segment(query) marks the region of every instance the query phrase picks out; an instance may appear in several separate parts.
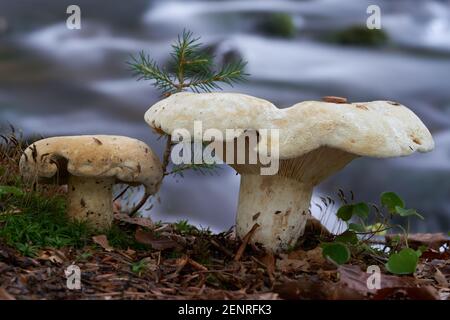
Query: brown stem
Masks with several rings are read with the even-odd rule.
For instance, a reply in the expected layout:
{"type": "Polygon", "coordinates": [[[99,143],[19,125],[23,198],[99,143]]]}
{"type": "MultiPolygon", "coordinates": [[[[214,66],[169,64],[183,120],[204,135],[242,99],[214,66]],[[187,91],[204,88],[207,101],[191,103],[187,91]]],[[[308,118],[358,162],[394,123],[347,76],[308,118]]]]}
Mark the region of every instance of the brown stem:
{"type": "Polygon", "coordinates": [[[254,233],[255,233],[256,229],[260,227],[260,225],[256,223],[255,223],[248,233],[242,238],[242,242],[234,258],[234,261],[239,261],[241,258],[244,252],[246,247],[254,233]]]}
{"type": "Polygon", "coordinates": [[[128,189],[129,191],[130,186],[127,186],[122,192],[113,199],[113,203],[114,202],[123,196],[127,191],[128,189]]]}
{"type": "Polygon", "coordinates": [[[168,135],[167,137],[166,144],[163,156],[162,168],[164,173],[168,172],[167,171],[167,168],[169,164],[171,151],[172,149],[171,135],[168,135]]]}
{"type": "Polygon", "coordinates": [[[132,217],[136,215],[137,213],[147,201],[151,194],[150,194],[146,192],[138,204],[130,211],[129,215],[132,217]]]}
{"type": "MultiPolygon", "coordinates": [[[[166,172],[168,164],[169,164],[171,151],[172,148],[171,137],[169,134],[167,137],[165,151],[164,149],[162,168],[164,173],[165,172],[166,172]]],[[[129,215],[131,216],[135,216],[138,211],[139,211],[146,202],[151,195],[146,192],[138,204],[130,211],[129,215]]],[[[122,197],[125,193],[130,187],[131,186],[127,186],[119,195],[114,198],[114,202],[115,201],[122,197]]]]}

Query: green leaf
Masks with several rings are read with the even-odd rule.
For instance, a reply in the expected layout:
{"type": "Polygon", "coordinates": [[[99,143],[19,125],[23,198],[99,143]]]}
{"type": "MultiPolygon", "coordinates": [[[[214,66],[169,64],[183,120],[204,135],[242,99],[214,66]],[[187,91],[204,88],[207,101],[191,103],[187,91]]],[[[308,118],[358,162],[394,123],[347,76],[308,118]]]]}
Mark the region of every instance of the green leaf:
{"type": "Polygon", "coordinates": [[[370,212],[370,208],[369,207],[366,203],[362,202],[358,203],[353,205],[353,214],[354,214],[364,219],[368,218],[370,212]]]}
{"type": "Polygon", "coordinates": [[[16,187],[8,186],[0,186],[0,196],[6,195],[10,195],[19,196],[23,195],[23,191],[16,187]]]}
{"type": "Polygon", "coordinates": [[[350,220],[353,214],[353,205],[345,205],[341,207],[340,207],[337,213],[337,217],[340,219],[344,221],[346,221],[350,220]]]}
{"type": "Polygon", "coordinates": [[[405,217],[412,216],[416,216],[421,219],[424,220],[424,217],[417,212],[416,210],[412,209],[405,209],[401,207],[397,206],[395,208],[395,212],[399,214],[400,216],[405,217]]]}
{"type": "Polygon", "coordinates": [[[337,213],[337,217],[344,221],[347,221],[351,219],[353,215],[356,215],[364,219],[366,219],[369,215],[370,210],[369,206],[365,203],[361,202],[356,204],[344,205],[340,207],[337,213]]]}
{"type": "Polygon", "coordinates": [[[360,224],[350,223],[348,229],[349,230],[357,232],[366,232],[366,228],[362,225],[360,224]]]}
{"type": "Polygon", "coordinates": [[[420,250],[416,251],[410,248],[403,248],[400,252],[391,254],[387,263],[386,262],[386,267],[388,271],[394,274],[411,274],[415,272],[419,258],[421,253],[420,250]]]}
{"type": "Polygon", "coordinates": [[[342,243],[326,243],[322,244],[322,253],[325,258],[328,258],[340,265],[345,264],[350,258],[350,251],[346,245],[342,243]]]}
{"type": "Polygon", "coordinates": [[[362,250],[371,254],[379,254],[376,249],[375,249],[366,243],[362,242],[361,241],[358,245],[359,249],[363,249],[362,250]]]}
{"type": "Polygon", "coordinates": [[[401,240],[401,239],[400,235],[396,235],[392,237],[391,242],[391,246],[394,247],[398,246],[400,244],[401,240]]]}
{"type": "Polygon", "coordinates": [[[404,202],[396,193],[392,192],[385,192],[381,194],[381,201],[382,205],[386,207],[392,213],[394,213],[397,206],[404,208],[405,206],[404,202]]]}
{"type": "Polygon", "coordinates": [[[165,94],[169,94],[189,90],[196,92],[220,90],[222,83],[233,87],[233,84],[244,81],[248,75],[244,70],[246,65],[245,61],[241,60],[224,64],[220,66],[214,65],[214,58],[202,44],[199,37],[194,37],[192,32],[184,30],[173,45],[170,53],[171,59],[167,69],[157,64],[156,60],[142,51],[136,56],[131,56],[131,60],[128,64],[136,77],[140,80],[147,80],[152,81],[154,86],[165,94]]]}
{"type": "Polygon", "coordinates": [[[372,225],[368,225],[366,228],[366,231],[371,232],[372,232],[376,235],[380,236],[384,236],[387,232],[387,230],[388,226],[381,223],[376,223],[372,225]]]}
{"type": "Polygon", "coordinates": [[[340,242],[344,243],[353,244],[353,245],[358,243],[358,239],[357,235],[352,231],[348,230],[346,231],[340,235],[338,235],[335,239],[336,242],[340,242]]]}

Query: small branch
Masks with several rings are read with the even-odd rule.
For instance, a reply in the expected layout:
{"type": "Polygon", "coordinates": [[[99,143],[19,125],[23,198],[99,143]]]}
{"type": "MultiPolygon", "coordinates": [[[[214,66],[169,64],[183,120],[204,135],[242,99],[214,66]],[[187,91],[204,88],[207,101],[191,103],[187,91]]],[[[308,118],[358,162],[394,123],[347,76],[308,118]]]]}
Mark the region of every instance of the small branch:
{"type": "Polygon", "coordinates": [[[234,258],[235,261],[239,261],[241,258],[250,240],[258,227],[260,227],[260,225],[256,223],[257,224],[254,224],[250,231],[243,237],[242,242],[234,258]]]}
{"type": "Polygon", "coordinates": [[[164,152],[163,156],[162,167],[164,175],[166,175],[168,166],[170,161],[170,157],[172,148],[171,135],[168,135],[167,138],[164,152]]]}
{"type": "Polygon", "coordinates": [[[188,258],[188,263],[194,268],[200,271],[207,271],[208,269],[208,268],[199,263],[195,261],[190,258],[188,258]]]}
{"type": "Polygon", "coordinates": [[[218,249],[220,250],[228,256],[231,257],[233,257],[233,253],[229,250],[217,242],[216,242],[213,238],[210,242],[218,249]]]}
{"type": "Polygon", "coordinates": [[[120,193],[120,194],[116,196],[113,200],[114,203],[116,201],[120,198],[129,190],[130,186],[128,186],[121,192],[120,193]]]}
{"type": "Polygon", "coordinates": [[[138,204],[133,208],[129,214],[132,217],[136,215],[137,213],[147,201],[148,199],[151,195],[146,192],[138,204]]]}

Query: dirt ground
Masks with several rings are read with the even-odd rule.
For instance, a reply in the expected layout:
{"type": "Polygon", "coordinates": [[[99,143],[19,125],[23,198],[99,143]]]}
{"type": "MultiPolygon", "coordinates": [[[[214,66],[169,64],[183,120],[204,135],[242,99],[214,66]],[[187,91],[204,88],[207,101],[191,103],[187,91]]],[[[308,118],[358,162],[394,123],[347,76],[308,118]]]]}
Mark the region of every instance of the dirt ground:
{"type": "Polygon", "coordinates": [[[128,227],[134,228],[136,240],[147,246],[147,250],[117,249],[110,246],[106,237],[101,235],[93,237],[93,244],[81,249],[68,248],[58,249],[47,248],[41,251],[33,258],[24,256],[14,249],[0,242],[0,299],[329,299],[333,300],[350,299],[439,299],[443,300],[450,299],[450,251],[427,250],[422,256],[416,273],[412,276],[387,275],[381,265],[381,280],[379,289],[369,289],[367,285],[369,275],[366,271],[371,260],[352,259],[349,264],[338,266],[325,259],[317,241],[318,231],[309,225],[304,242],[287,254],[274,255],[265,253],[262,249],[247,243],[250,236],[242,242],[235,240],[232,231],[216,235],[205,232],[176,233],[170,223],[158,227],[159,237],[155,238],[144,226],[146,222],[141,219],[125,222],[119,218],[117,223],[129,223],[128,227]],[[81,289],[69,290],[65,270],[72,265],[79,267],[81,272],[81,289]]]}

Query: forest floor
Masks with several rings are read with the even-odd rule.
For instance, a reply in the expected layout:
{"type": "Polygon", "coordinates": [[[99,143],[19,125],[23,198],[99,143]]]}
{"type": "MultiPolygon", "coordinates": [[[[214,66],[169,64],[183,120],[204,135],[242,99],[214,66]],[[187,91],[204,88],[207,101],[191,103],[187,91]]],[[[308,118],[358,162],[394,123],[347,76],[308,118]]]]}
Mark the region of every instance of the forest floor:
{"type": "Polygon", "coordinates": [[[365,272],[368,266],[363,260],[353,259],[349,264],[338,266],[323,257],[322,250],[315,239],[320,235],[311,223],[306,235],[309,240],[288,253],[278,255],[268,254],[259,248],[247,243],[234,240],[232,232],[214,235],[206,231],[201,231],[183,224],[183,228],[178,224],[153,225],[149,220],[142,218],[129,218],[124,215],[116,214],[116,223],[130,232],[135,232],[135,241],[146,248],[115,248],[110,245],[106,235],[93,236],[91,243],[83,247],[41,248],[30,257],[4,243],[0,243],[0,299],[333,299],[372,299],[376,300],[397,299],[449,299],[450,260],[448,251],[429,250],[423,254],[415,274],[407,276],[388,275],[382,270],[380,288],[369,290],[367,284],[370,274],[365,272]],[[81,288],[72,290],[68,288],[65,270],[73,265],[79,266],[81,273],[81,288]]]}

